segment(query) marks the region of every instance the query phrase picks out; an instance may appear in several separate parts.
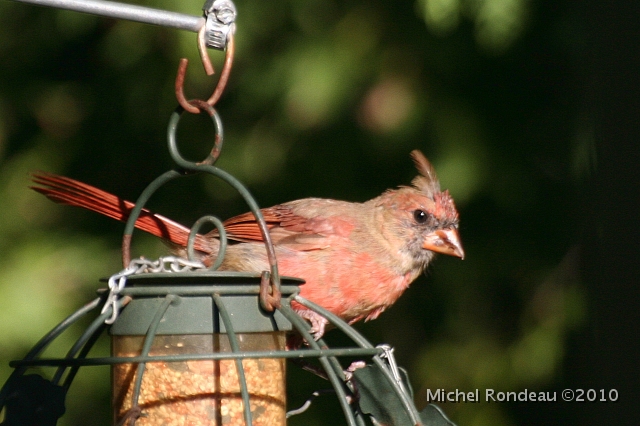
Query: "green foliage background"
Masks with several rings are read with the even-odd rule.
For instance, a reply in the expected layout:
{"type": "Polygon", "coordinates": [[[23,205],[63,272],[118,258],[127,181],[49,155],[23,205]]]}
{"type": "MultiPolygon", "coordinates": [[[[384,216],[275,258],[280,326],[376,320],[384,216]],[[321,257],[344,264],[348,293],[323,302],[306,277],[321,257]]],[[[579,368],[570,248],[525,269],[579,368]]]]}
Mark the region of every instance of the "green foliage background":
{"type": "MultiPolygon", "coordinates": [[[[439,258],[392,309],[373,322],[356,326],[373,342],[393,344],[400,364],[408,368],[419,409],[426,405],[427,389],[560,391],[565,387],[602,387],[606,385],[587,373],[597,365],[580,357],[595,344],[591,331],[599,316],[583,270],[585,241],[595,236],[591,199],[598,141],[588,90],[592,75],[592,33],[587,20],[571,3],[536,0],[273,1],[238,0],[236,60],[227,91],[218,105],[225,129],[225,145],[219,165],[246,183],[262,207],[308,196],[364,201],[393,186],[409,183],[414,173],[408,153],[418,147],[434,162],[444,188],[449,188],[459,208],[466,260],[439,258]]],[[[19,358],[50,328],[93,296],[101,278],[119,271],[119,239],[123,226],[93,214],[54,204],[29,189],[29,171],[44,170],[73,177],[133,200],[149,181],[172,166],[165,147],[167,119],[174,108],[173,81],[179,57],[189,57],[188,97],[207,97],[215,83],[199,66],[195,34],[4,1],[0,3],[0,251],[0,381],[9,375],[8,360],[19,358]]],[[[225,218],[247,210],[236,193],[210,178],[196,178],[167,187],[153,199],[151,208],[188,225],[206,212],[225,218]]],[[[551,423],[578,424],[577,405],[559,404],[444,404],[444,411],[461,426],[551,423]]],[[[63,425],[109,425],[109,369],[86,368],[72,388],[63,425]]],[[[210,122],[185,116],[179,134],[181,146],[189,157],[202,159],[212,144],[210,122]]],[[[321,399],[302,419],[293,419],[290,424],[322,425],[341,423],[338,405],[321,399]]],[[[203,4],[198,1],[149,0],[140,4],[196,15],[203,4]]],[[[290,384],[292,408],[320,385],[295,372],[290,384]]],[[[153,258],[165,248],[137,233],[133,251],[153,258]]],[[[66,336],[49,354],[62,355],[74,336],[66,336]]],[[[620,406],[608,404],[607,415],[620,415],[620,406]]],[[[224,54],[213,52],[212,57],[219,70],[224,54]]],[[[108,353],[108,341],[97,350],[108,353]]]]}

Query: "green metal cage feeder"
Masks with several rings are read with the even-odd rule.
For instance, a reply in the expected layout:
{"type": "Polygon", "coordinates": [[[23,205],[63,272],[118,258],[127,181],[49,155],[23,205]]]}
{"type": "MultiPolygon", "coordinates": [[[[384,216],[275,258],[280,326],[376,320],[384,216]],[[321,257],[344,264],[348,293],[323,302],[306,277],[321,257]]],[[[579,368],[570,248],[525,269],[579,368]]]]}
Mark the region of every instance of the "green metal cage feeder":
{"type": "Polygon", "coordinates": [[[388,350],[374,347],[350,326],[326,311],[297,295],[300,279],[282,278],[282,306],[269,314],[259,304],[261,277],[254,274],[230,273],[165,272],[131,275],[117,302],[96,317],[63,359],[39,358],[47,346],[76,321],[105,304],[107,292],[70,316],[52,330],[21,360],[10,363],[15,369],[0,393],[0,405],[6,409],[4,426],[54,425],[63,413],[65,396],[79,368],[85,366],[110,365],[112,370],[112,404],[114,425],[286,425],[285,358],[317,359],[332,385],[348,425],[388,424],[401,425],[452,425],[441,412],[432,404],[420,414],[412,403],[407,380],[386,356],[388,350]],[[322,339],[315,341],[308,331],[309,325],[290,308],[290,300],[295,300],[323,315],[353,340],[353,346],[329,349],[322,339]],[[111,336],[112,357],[92,358],[86,356],[106,329],[111,336]],[[294,329],[307,339],[308,347],[285,351],[286,334],[294,329]],[[368,359],[367,367],[356,369],[349,378],[340,361],[342,357],[368,359]],[[51,381],[26,372],[32,367],[52,367],[56,370],[51,381]],[[121,311],[113,325],[104,324],[112,316],[114,308],[121,311]]]}

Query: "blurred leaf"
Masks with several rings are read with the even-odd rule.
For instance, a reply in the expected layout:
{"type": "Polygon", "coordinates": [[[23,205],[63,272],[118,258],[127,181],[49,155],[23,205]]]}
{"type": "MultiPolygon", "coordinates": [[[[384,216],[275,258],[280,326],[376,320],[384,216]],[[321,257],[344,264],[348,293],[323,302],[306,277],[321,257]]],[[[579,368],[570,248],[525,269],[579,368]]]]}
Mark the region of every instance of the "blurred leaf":
{"type": "Polygon", "coordinates": [[[450,421],[442,411],[440,408],[432,404],[428,404],[420,413],[420,417],[425,426],[455,426],[455,424],[450,421]]]}

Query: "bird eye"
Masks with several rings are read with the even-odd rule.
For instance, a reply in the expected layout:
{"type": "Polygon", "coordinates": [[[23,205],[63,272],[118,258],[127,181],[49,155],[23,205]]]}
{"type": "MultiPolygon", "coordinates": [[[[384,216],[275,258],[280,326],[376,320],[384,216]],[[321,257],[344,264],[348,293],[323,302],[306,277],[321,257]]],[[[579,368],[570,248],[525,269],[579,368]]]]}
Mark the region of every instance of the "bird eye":
{"type": "Polygon", "coordinates": [[[426,222],[427,220],[427,214],[422,210],[418,209],[413,212],[413,214],[414,218],[417,223],[422,224],[426,222]]]}

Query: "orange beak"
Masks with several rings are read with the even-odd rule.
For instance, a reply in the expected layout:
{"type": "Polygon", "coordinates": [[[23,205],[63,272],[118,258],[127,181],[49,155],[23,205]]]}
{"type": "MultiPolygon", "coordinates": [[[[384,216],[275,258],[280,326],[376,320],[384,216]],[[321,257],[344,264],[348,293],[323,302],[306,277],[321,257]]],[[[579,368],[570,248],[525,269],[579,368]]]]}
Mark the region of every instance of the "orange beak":
{"type": "Polygon", "coordinates": [[[426,236],[423,241],[422,248],[436,252],[458,257],[464,260],[464,251],[461,244],[458,232],[455,228],[449,228],[447,229],[434,231],[426,236]]]}

